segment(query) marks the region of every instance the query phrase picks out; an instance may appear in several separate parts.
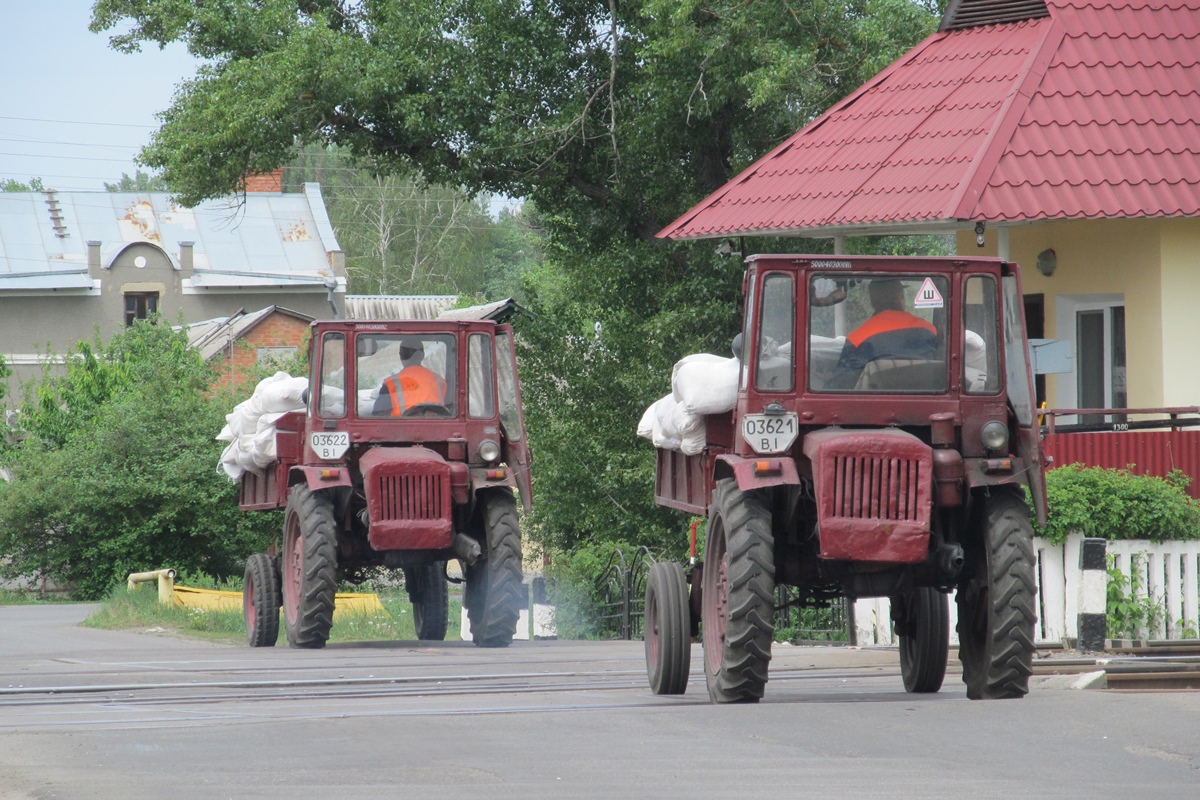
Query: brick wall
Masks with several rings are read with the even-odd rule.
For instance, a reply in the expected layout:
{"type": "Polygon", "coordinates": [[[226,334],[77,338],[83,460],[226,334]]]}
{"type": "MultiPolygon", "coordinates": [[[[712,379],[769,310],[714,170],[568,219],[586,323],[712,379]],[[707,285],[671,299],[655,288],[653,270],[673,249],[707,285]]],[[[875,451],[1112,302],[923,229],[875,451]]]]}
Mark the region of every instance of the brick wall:
{"type": "Polygon", "coordinates": [[[281,167],[270,173],[259,173],[246,176],[245,181],[245,190],[248,192],[282,192],[282,182],[283,168],[281,167]]]}
{"type": "Polygon", "coordinates": [[[249,397],[255,384],[252,374],[257,365],[258,349],[265,347],[301,347],[309,328],[309,323],[290,315],[275,312],[257,325],[240,339],[233,342],[231,355],[229,346],[210,361],[218,371],[219,376],[212,386],[213,394],[227,394],[232,401],[231,406],[249,397]]]}

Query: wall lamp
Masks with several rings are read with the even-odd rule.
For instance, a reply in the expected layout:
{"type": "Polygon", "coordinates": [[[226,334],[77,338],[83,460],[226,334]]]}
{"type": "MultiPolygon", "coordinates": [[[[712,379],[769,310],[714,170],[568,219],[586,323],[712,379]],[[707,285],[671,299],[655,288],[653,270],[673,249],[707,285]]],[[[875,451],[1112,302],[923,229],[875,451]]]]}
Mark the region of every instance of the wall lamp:
{"type": "Polygon", "coordinates": [[[980,221],[975,224],[974,230],[976,235],[976,242],[978,247],[984,247],[984,237],[986,225],[985,221],[980,221]]]}

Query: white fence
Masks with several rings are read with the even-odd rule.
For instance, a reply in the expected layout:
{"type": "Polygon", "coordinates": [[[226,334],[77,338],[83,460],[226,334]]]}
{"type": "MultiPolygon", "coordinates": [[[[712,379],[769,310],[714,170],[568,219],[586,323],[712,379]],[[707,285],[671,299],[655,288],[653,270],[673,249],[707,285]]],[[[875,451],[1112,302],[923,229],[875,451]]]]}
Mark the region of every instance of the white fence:
{"type": "MultiPolygon", "coordinates": [[[[1169,542],[1157,544],[1146,541],[1108,541],[1107,551],[1126,578],[1125,593],[1157,605],[1162,611],[1151,628],[1143,632],[1141,639],[1178,639],[1196,636],[1200,628],[1198,605],[1200,590],[1200,542],[1169,542]]],[[[1076,639],[1082,578],[1080,552],[1083,536],[1073,534],[1063,545],[1052,545],[1041,539],[1033,539],[1037,557],[1038,611],[1035,640],[1040,643],[1060,643],[1066,638],[1076,639]]],[[[887,598],[857,600],[854,605],[857,642],[861,645],[892,645],[896,643],[890,620],[890,607],[887,598]]],[[[957,645],[957,624],[956,605],[950,597],[950,642],[957,645]]]]}

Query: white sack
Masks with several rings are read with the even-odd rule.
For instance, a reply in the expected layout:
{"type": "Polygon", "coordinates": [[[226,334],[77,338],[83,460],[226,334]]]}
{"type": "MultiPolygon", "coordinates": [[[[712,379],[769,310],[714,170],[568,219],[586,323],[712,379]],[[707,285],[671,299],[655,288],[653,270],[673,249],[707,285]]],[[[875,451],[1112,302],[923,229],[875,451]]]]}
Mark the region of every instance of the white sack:
{"type": "Polygon", "coordinates": [[[637,435],[651,440],[656,416],[656,404],[652,404],[646,408],[637,428],[637,435]]]}
{"type": "Polygon", "coordinates": [[[673,396],[691,413],[700,415],[724,413],[733,409],[736,404],[740,364],[736,358],[725,358],[708,354],[695,354],[678,361],[673,369],[672,388],[673,396]]]}
{"type": "Polygon", "coordinates": [[[672,395],[668,394],[659,400],[651,407],[654,412],[651,439],[656,448],[678,450],[680,446],[680,437],[677,431],[667,429],[673,410],[677,404],[672,395]]]}

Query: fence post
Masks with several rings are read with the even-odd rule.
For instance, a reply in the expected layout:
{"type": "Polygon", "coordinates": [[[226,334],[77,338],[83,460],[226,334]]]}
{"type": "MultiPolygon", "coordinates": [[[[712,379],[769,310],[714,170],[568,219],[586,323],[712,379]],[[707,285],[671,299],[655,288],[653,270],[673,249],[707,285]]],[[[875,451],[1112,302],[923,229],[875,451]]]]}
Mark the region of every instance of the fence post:
{"type": "Polygon", "coordinates": [[[1084,538],[1080,552],[1081,579],[1078,618],[1078,648],[1084,652],[1105,650],[1106,630],[1107,579],[1106,540],[1101,538],[1084,538]]]}

